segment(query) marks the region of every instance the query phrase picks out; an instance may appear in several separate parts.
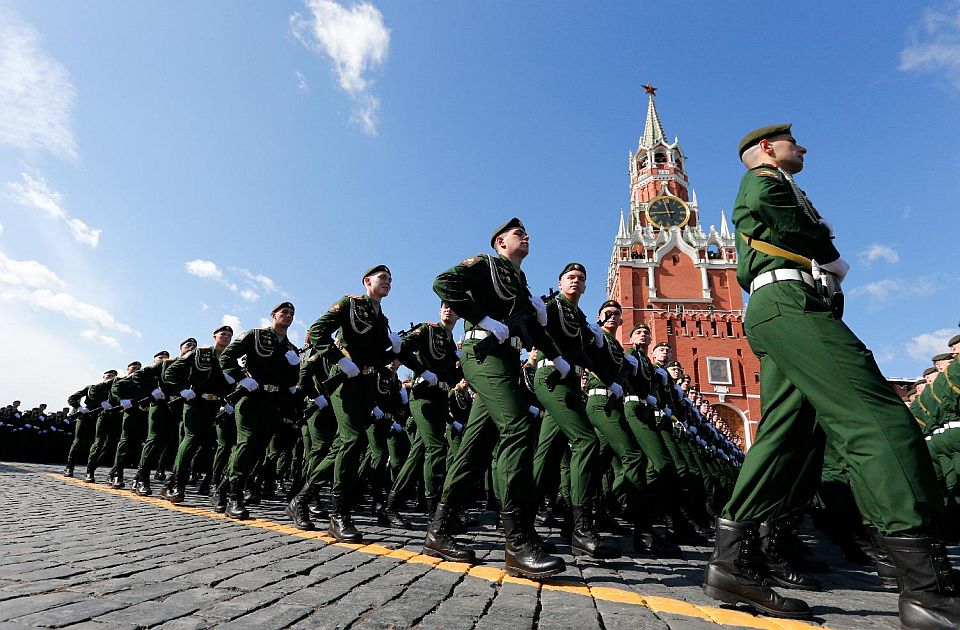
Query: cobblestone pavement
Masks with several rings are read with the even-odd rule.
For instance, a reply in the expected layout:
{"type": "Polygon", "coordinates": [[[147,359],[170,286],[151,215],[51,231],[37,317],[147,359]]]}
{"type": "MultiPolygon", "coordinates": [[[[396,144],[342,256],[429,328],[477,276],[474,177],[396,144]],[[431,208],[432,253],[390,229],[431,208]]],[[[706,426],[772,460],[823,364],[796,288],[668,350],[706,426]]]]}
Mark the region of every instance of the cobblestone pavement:
{"type": "MultiPolygon", "coordinates": [[[[482,561],[476,567],[442,562],[419,554],[427,518],[415,516],[415,532],[385,529],[363,515],[354,520],[365,535],[364,544],[336,544],[322,532],[299,532],[285,519],[281,502],[266,502],[251,509],[254,520],[237,523],[213,512],[207,499],[190,492],[181,506],[60,476],[56,467],[25,464],[0,465],[0,501],[4,514],[0,528],[0,629],[35,627],[96,628],[106,630],[149,627],[174,628],[324,628],[525,629],[697,629],[710,627],[797,628],[809,625],[750,615],[744,609],[720,608],[699,589],[707,548],[686,548],[685,560],[656,560],[629,557],[629,541],[621,543],[626,555],[616,560],[598,561],[572,557],[564,544],[559,545],[568,571],[545,585],[505,576],[502,571],[502,543],[486,514],[481,527],[469,534],[482,561]]],[[[814,625],[835,628],[898,629],[896,593],[881,589],[874,576],[845,563],[833,545],[812,540],[817,555],[835,566],[834,572],[821,576],[826,592],[802,594],[815,611],[814,625]]]]}

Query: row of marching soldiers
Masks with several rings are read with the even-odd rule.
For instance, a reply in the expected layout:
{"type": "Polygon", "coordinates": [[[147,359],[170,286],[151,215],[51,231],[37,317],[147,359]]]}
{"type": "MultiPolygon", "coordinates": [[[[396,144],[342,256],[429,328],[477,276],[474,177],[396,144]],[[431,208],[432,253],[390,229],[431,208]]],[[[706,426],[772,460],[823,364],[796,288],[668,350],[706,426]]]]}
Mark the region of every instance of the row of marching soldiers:
{"type": "MultiPolygon", "coordinates": [[[[531,295],[520,265],[529,251],[529,236],[516,217],[494,231],[490,244],[496,254],[470,257],[437,277],[433,287],[441,302],[438,323],[423,323],[399,334],[392,332],[380,306],[391,290],[392,272],[382,264],[363,274],[364,295],[341,297],[310,326],[303,351],[286,337],[295,315],[293,303],[283,301],[272,310],[272,326],[253,329],[235,339],[225,325],[214,332],[214,346],[200,348],[189,338],[174,361],[160,352],[154,364],[79,391],[69,401],[83,421],[97,425],[85,479],[91,481],[119,426],[116,462],[123,462],[139,406],[147,405],[147,433],[134,482],[139,495],[151,494],[150,480],[162,447],[178,426],[182,436],[164,497],[180,503],[191,471],[204,466],[197,453],[215,430],[217,447],[210,465],[213,503],[229,517],[243,520],[291,451],[295,426],[302,421],[302,464],[288,495],[287,514],[300,529],[313,529],[322,487],[330,485],[329,533],[339,541],[361,541],[351,515],[366,492],[372,496],[379,523],[403,529],[412,526],[402,512],[420,485],[430,520],[423,552],[449,561],[474,562],[474,552],[453,536],[463,527],[462,515],[485,477],[506,540],[505,561],[507,573],[540,580],[565,570],[564,563],[535,529],[536,511],[546,497],[568,496],[566,534],[573,553],[600,557],[619,554],[619,547],[603,542],[593,517],[597,510],[616,513],[632,524],[636,552],[678,557],[680,544],[705,544],[711,519],[729,495],[743,455],[724,425],[684,377],[665,342],[650,348],[650,330],[641,324],[629,332],[633,347],[626,352],[617,339],[622,309],[614,300],[603,303],[594,322],[578,306],[586,287],[586,268],[571,262],[559,272],[559,292],[542,299],[531,295]],[[406,387],[395,374],[402,363],[416,375],[406,387]],[[466,322],[461,352],[452,332],[461,317],[466,322]],[[409,449],[401,448],[405,422],[413,430],[409,449]],[[657,519],[667,525],[663,537],[653,527],[657,519]],[[521,364],[521,348],[528,349],[528,362],[521,364]]],[[[71,474],[79,449],[75,440],[65,473],[71,474]]],[[[123,470],[115,465],[110,482],[123,486],[123,470]]]]}

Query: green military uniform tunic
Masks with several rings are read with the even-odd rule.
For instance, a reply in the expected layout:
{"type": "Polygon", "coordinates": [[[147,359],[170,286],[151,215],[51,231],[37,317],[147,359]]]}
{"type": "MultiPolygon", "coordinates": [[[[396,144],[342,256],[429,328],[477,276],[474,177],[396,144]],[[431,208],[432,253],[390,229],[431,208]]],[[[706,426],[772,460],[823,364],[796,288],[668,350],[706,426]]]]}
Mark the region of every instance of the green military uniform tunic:
{"type": "Polygon", "coordinates": [[[92,398],[102,398],[100,411],[97,417],[94,439],[88,455],[87,472],[92,475],[96,467],[100,465],[101,460],[115,453],[116,445],[119,439],[121,426],[121,416],[119,406],[119,400],[112,395],[112,384],[118,379],[114,378],[104,383],[97,383],[97,391],[92,398]],[[107,404],[108,408],[102,407],[103,402],[107,404]]]}
{"type": "MultiPolygon", "coordinates": [[[[123,411],[120,423],[120,436],[116,446],[112,474],[122,481],[124,468],[128,465],[130,459],[131,447],[138,447],[143,437],[146,421],[146,411],[140,407],[137,403],[150,392],[142,392],[134,378],[134,374],[114,379],[111,389],[111,396],[119,401],[127,400],[131,402],[131,407],[123,411]]],[[[135,458],[139,462],[139,452],[135,458]]]]}
{"type": "Polygon", "coordinates": [[[302,356],[300,369],[299,386],[306,399],[305,419],[304,464],[303,478],[306,488],[316,488],[322,481],[332,481],[334,458],[327,455],[336,452],[331,449],[336,435],[336,417],[328,401],[322,409],[316,405],[315,399],[323,393],[323,383],[329,377],[330,364],[311,348],[307,348],[302,356]]]}
{"type": "Polygon", "coordinates": [[[948,513],[952,518],[956,518],[960,509],[960,436],[960,370],[955,359],[950,364],[945,371],[940,373],[931,385],[924,389],[924,394],[930,389],[932,399],[936,405],[936,409],[932,414],[927,445],[941,476],[947,503],[948,513]]]}
{"type": "MultiPolygon", "coordinates": [[[[504,511],[514,511],[526,506],[531,495],[533,451],[529,406],[520,385],[520,344],[511,340],[496,345],[482,364],[476,357],[475,347],[481,341],[470,337],[474,330],[480,331],[478,324],[485,316],[500,321],[515,313],[532,308],[525,275],[505,257],[480,254],[468,259],[439,275],[432,287],[442,301],[463,319],[466,333],[461,360],[465,379],[476,394],[458,451],[447,472],[441,499],[444,504],[461,505],[473,483],[485,469],[495,448],[494,466],[496,471],[494,482],[504,511]]],[[[549,359],[555,358],[558,352],[535,318],[531,318],[530,330],[535,346],[549,359]]]]}
{"type": "Polygon", "coordinates": [[[142,481],[148,482],[150,470],[157,465],[171,433],[176,430],[177,421],[172,412],[171,405],[167,399],[176,394],[176,390],[163,380],[163,373],[174,360],[168,358],[144,367],[134,373],[132,381],[137,390],[150,394],[153,390],[160,389],[165,398],[150,401],[147,416],[147,431],[140,458],[139,473],[142,481]]]}
{"type": "Polygon", "coordinates": [[[67,455],[67,466],[72,468],[79,453],[88,453],[89,445],[92,441],[96,423],[96,416],[97,408],[92,408],[82,404],[91,386],[86,386],[76,391],[68,397],[67,401],[70,408],[77,410],[87,409],[87,413],[79,413],[73,420],[73,439],[67,455]]]}
{"type": "Polygon", "coordinates": [[[281,340],[272,327],[251,329],[230,343],[220,356],[220,363],[222,371],[238,383],[247,376],[257,381],[258,387],[251,392],[245,391],[235,405],[236,441],[231,453],[227,474],[232,492],[236,494],[241,492],[264,454],[272,432],[272,426],[279,421],[279,408],[295,395],[290,390],[296,386],[299,374],[299,361],[292,365],[285,354],[296,349],[286,336],[281,340]],[[240,367],[239,359],[246,356],[244,367],[240,367]]]}
{"type": "Polygon", "coordinates": [[[376,369],[384,367],[394,356],[387,350],[390,345],[388,320],[381,311],[380,303],[367,296],[344,296],[330,307],[309,329],[309,345],[331,365],[331,377],[341,372],[337,363],[347,355],[362,372],[357,376],[347,379],[328,395],[337,420],[339,444],[334,465],[332,492],[343,497],[349,502],[356,483],[360,463],[367,447],[367,431],[376,397],[376,369]]]}
{"type": "MultiPolygon", "coordinates": [[[[762,417],[754,444],[745,460],[731,498],[721,516],[737,521],[774,519],[798,507],[784,503],[795,484],[816,485],[816,479],[799,478],[812,454],[819,449],[818,426],[848,464],[852,489],[864,517],[885,535],[932,531],[942,516],[943,502],[918,425],[885,380],[869,350],[843,322],[835,318],[813,288],[800,281],[777,281],[759,288],[751,295],[745,318],[746,337],[761,363],[762,417]]],[[[818,262],[829,263],[839,258],[828,229],[806,197],[776,168],[761,166],[744,173],[733,216],[737,234],[738,281],[746,291],[756,276],[769,270],[802,268],[804,264],[788,258],[766,254],[748,245],[743,237],[757,239],[818,262]]]]}
{"type": "Polygon", "coordinates": [[[219,359],[213,347],[201,347],[187,353],[173,361],[164,373],[163,378],[173,389],[180,391],[190,389],[196,397],[183,403],[183,435],[180,441],[173,469],[182,483],[189,475],[191,462],[201,449],[211,449],[214,438],[214,420],[221,405],[222,398],[227,392],[228,384],[220,365],[219,359]]]}
{"type": "Polygon", "coordinates": [[[548,478],[559,473],[560,464],[569,443],[570,457],[570,498],[574,506],[585,506],[596,490],[597,478],[597,462],[600,446],[596,433],[587,416],[580,385],[581,369],[589,364],[588,352],[594,344],[594,335],[589,329],[586,317],[580,308],[560,293],[547,301],[548,322],[547,331],[562,356],[571,366],[571,371],[550,390],[551,379],[555,379],[556,367],[544,364],[537,368],[534,382],[538,405],[544,410],[534,462],[534,483],[540,497],[546,495],[548,488],[557,485],[548,478]]]}

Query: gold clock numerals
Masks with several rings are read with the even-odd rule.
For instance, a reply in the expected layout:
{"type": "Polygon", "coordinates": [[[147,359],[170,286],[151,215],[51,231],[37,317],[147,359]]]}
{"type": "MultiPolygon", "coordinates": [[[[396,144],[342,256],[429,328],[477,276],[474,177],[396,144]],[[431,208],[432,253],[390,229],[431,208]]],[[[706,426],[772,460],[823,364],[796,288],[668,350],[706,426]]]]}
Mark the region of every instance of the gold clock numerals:
{"type": "Polygon", "coordinates": [[[690,211],[685,202],[678,198],[671,195],[663,195],[650,201],[646,210],[646,215],[648,220],[654,227],[661,228],[668,227],[683,227],[689,221],[690,215],[690,211]]]}

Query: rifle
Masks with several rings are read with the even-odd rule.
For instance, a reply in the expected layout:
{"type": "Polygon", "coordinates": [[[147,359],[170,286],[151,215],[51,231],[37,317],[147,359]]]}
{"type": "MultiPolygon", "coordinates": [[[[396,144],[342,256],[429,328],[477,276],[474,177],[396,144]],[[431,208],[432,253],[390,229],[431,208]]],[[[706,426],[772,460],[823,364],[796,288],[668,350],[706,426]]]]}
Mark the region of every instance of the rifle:
{"type": "MultiPolygon", "coordinates": [[[[568,358],[571,363],[571,368],[576,365],[592,371],[593,361],[585,351],[582,342],[575,355],[568,358]]],[[[552,393],[557,384],[563,379],[559,376],[559,371],[556,370],[546,378],[546,383],[548,390],[552,393]]],[[[604,316],[603,320],[598,321],[597,324],[602,328],[605,323],[615,314],[612,310],[604,316]]]]}
{"type": "Polygon", "coordinates": [[[839,280],[836,275],[821,268],[814,262],[816,268],[819,276],[815,282],[817,292],[821,298],[830,308],[834,319],[841,320],[844,312],[844,295],[839,280]]]}
{"type": "MultiPolygon", "coordinates": [[[[333,394],[334,390],[345,382],[349,377],[341,370],[334,375],[325,380],[322,386],[328,398],[333,394]]],[[[398,335],[402,338],[411,333],[417,326],[412,321],[409,326],[411,327],[406,330],[399,332],[398,335]]],[[[394,355],[393,350],[388,349],[389,354],[394,355]]]]}
{"type": "MultiPolygon", "coordinates": [[[[522,347],[533,348],[535,345],[530,334],[529,327],[530,320],[534,319],[536,315],[532,305],[525,304],[525,308],[505,317],[501,322],[508,328],[510,336],[520,338],[522,347]]],[[[486,337],[478,341],[473,347],[474,355],[479,363],[483,363],[491,351],[501,343],[497,337],[491,333],[486,337]]],[[[552,297],[555,291],[551,288],[546,296],[540,296],[541,301],[545,302],[552,297]]]]}
{"type": "MultiPolygon", "coordinates": [[[[624,390],[624,394],[626,394],[627,388],[623,387],[627,382],[630,371],[629,363],[626,359],[624,354],[624,359],[620,366],[619,372],[614,382],[619,383],[624,390]]],[[[617,398],[612,395],[608,397],[603,409],[606,414],[609,415],[616,408],[617,398]]]]}

